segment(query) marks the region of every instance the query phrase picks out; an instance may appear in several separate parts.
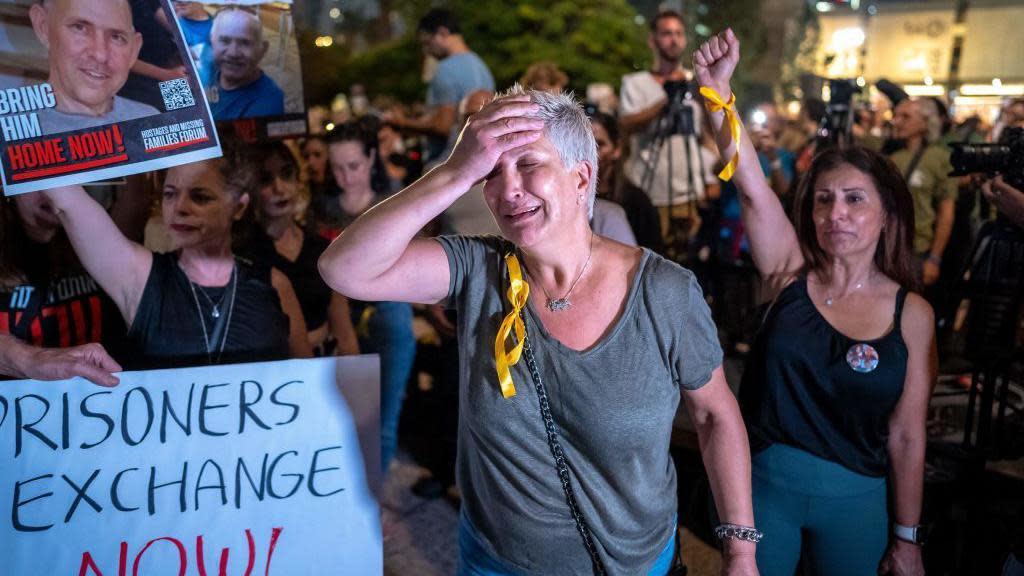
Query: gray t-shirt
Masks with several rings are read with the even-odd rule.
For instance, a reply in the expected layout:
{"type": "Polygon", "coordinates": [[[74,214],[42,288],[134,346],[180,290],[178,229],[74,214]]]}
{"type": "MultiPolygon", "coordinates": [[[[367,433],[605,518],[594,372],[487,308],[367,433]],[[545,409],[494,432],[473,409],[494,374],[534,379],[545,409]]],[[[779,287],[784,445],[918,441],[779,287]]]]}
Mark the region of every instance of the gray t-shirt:
{"type": "MultiPolygon", "coordinates": [[[[547,334],[528,304],[526,316],[527,332],[550,399],[550,407],[568,463],[576,496],[591,528],[601,557],[612,574],[645,574],[671,537],[677,507],[675,466],[668,452],[672,425],[680,399],[680,388],[691,390],[704,385],[723,357],[709,311],[693,273],[645,249],[638,271],[632,282],[624,311],[608,334],[586,352],[574,351],[547,334]]],[[[458,310],[458,335],[460,346],[460,402],[457,475],[463,498],[463,511],[489,552],[523,573],[554,575],[592,573],[591,562],[568,509],[547,442],[534,385],[523,359],[511,369],[517,395],[503,399],[496,376],[493,347],[498,328],[509,307],[504,297],[508,281],[503,255],[510,245],[497,237],[439,237],[452,273],[447,305],[458,310]]]]}
{"type": "MultiPolygon", "coordinates": [[[[457,108],[462,99],[477,90],[495,91],[495,82],[489,69],[482,59],[474,52],[468,51],[449,56],[440,61],[426,93],[426,105],[431,108],[450,104],[457,108]]],[[[452,148],[462,127],[456,122],[447,138],[439,137],[430,137],[431,154],[429,160],[445,159],[452,148]]]]}
{"type": "Polygon", "coordinates": [[[66,113],[53,108],[41,110],[38,115],[42,132],[47,135],[67,132],[160,114],[160,111],[149,105],[115,95],[112,110],[103,116],[94,116],[66,113]]]}

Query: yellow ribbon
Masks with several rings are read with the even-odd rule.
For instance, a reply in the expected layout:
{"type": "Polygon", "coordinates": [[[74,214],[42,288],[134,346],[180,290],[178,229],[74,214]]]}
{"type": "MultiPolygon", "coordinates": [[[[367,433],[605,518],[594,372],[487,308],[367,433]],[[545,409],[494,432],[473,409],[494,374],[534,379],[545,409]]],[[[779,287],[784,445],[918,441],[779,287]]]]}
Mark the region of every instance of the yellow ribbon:
{"type": "Polygon", "coordinates": [[[529,293],[529,285],[522,277],[520,266],[517,258],[512,252],[504,256],[508,268],[510,285],[507,291],[507,297],[513,309],[504,317],[497,334],[495,342],[495,360],[501,391],[504,398],[508,398],[516,394],[509,367],[514,365],[520,360],[525,336],[525,325],[520,315],[521,311],[526,304],[529,293]],[[509,338],[514,327],[517,341],[510,351],[506,349],[506,342],[509,338]]]}
{"type": "Polygon", "coordinates": [[[735,94],[731,94],[730,98],[727,103],[713,88],[701,86],[699,92],[706,100],[706,107],[711,112],[723,111],[731,133],[732,139],[736,147],[735,153],[728,163],[719,174],[719,178],[728,182],[734,174],[739,161],[739,152],[741,133],[741,124],[735,109],[735,94]]]}

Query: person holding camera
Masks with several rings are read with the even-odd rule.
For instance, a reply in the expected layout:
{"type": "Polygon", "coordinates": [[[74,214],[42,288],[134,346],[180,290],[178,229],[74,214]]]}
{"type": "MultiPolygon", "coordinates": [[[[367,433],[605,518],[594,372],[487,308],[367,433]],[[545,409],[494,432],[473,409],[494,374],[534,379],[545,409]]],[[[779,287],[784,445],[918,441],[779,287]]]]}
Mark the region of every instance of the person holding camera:
{"type": "Polygon", "coordinates": [[[696,99],[691,97],[688,88],[693,78],[692,72],[683,67],[682,60],[687,43],[682,16],[677,12],[669,10],[658,13],[652,21],[648,43],[654,55],[655,68],[625,75],[622,79],[620,98],[620,124],[623,131],[631,135],[630,154],[624,165],[624,174],[628,181],[646,192],[660,213],[661,231],[667,242],[680,234],[672,234],[673,220],[685,222],[685,229],[679,231],[684,238],[695,233],[700,223],[696,202],[705,198],[705,186],[717,183],[711,169],[715,161],[713,153],[701,147],[696,133],[700,130],[702,115],[696,99]],[[678,116],[684,117],[685,122],[676,122],[678,116]]]}
{"type": "Polygon", "coordinates": [[[742,211],[754,261],[773,299],[749,355],[740,391],[740,403],[750,438],[755,522],[770,537],[756,551],[759,572],[766,576],[792,576],[802,556],[805,575],[854,576],[874,574],[923,575],[920,532],[927,410],[937,364],[933,314],[928,302],[912,291],[918,285],[913,264],[913,201],[898,168],[879,154],[860,147],[825,149],[814,157],[797,193],[793,224],[765,179],[749,136],[736,117],[730,82],[739,59],[739,42],[729,29],[701,46],[694,56],[696,74],[708,103],[720,150],[741,193],[742,211]],[[887,485],[892,484],[892,531],[887,504],[887,485]]]}
{"type": "Polygon", "coordinates": [[[987,181],[982,185],[983,195],[997,210],[1017,226],[1024,228],[1024,190],[1019,189],[1007,183],[1001,175],[987,181]]]}
{"type": "Polygon", "coordinates": [[[939,144],[943,126],[941,113],[935,101],[927,98],[910,98],[902,101],[896,106],[893,122],[896,137],[904,142],[905,147],[890,155],[890,159],[902,172],[913,197],[915,222],[914,249],[919,258],[921,280],[925,286],[930,286],[938,280],[943,256],[953,228],[958,187],[957,179],[948,175],[952,171],[949,148],[939,144]]]}

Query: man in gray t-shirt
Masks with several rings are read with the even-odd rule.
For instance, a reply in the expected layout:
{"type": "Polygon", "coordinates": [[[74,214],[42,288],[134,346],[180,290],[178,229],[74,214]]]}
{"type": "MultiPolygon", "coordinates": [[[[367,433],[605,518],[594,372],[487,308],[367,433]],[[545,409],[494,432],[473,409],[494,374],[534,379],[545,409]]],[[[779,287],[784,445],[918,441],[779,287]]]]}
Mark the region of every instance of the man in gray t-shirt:
{"type": "Polygon", "coordinates": [[[430,82],[426,96],[427,112],[419,118],[408,118],[398,115],[389,116],[387,120],[403,131],[424,134],[428,139],[427,162],[435,162],[444,159],[454,143],[459,127],[456,122],[457,110],[460,101],[474,91],[481,90],[494,91],[495,85],[493,77],[487,66],[479,56],[470,50],[462,35],[456,18],[450,11],[436,8],[424,16],[419,25],[419,39],[425,53],[440,61],[430,82]]]}
{"type": "Polygon", "coordinates": [[[134,29],[131,6],[128,0],[42,0],[31,7],[29,13],[34,32],[48,52],[49,70],[48,82],[55,106],[39,111],[40,126],[45,134],[64,132],[157,114],[158,110],[148,105],[118,97],[118,93],[126,82],[132,66],[136,63],[143,42],[142,35],[134,29]]]}

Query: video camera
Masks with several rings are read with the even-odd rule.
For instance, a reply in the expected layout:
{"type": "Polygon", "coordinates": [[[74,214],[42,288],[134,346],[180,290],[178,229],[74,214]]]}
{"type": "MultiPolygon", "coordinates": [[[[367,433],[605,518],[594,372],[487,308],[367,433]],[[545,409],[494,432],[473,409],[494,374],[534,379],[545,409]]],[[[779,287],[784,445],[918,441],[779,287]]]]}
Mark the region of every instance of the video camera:
{"type": "Polygon", "coordinates": [[[686,136],[696,134],[696,130],[693,109],[684,102],[694,99],[695,83],[684,80],[673,80],[664,82],[663,86],[669,102],[665,111],[666,121],[664,125],[667,135],[682,135],[686,136]]]}
{"type": "Polygon", "coordinates": [[[862,92],[861,88],[854,79],[828,79],[830,97],[826,104],[826,113],[822,120],[818,130],[818,145],[823,148],[832,146],[845,147],[852,143],[853,109],[852,102],[854,95],[862,92]]]}
{"type": "Polygon", "coordinates": [[[960,176],[976,173],[983,173],[991,175],[1001,174],[1009,185],[1020,190],[1024,190],[1024,127],[1011,127],[1004,130],[999,143],[984,144],[956,143],[950,144],[952,151],[950,160],[953,167],[952,176],[960,176]]]}

